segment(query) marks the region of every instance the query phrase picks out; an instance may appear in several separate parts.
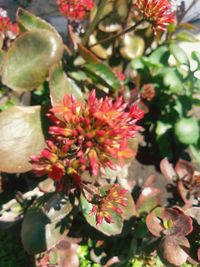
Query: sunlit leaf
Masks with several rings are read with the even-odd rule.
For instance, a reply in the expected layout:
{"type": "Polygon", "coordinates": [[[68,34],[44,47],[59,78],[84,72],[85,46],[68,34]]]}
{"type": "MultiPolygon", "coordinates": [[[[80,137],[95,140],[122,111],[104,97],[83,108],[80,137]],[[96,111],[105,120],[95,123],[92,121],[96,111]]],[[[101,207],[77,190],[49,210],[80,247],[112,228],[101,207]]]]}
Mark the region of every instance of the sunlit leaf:
{"type": "Polygon", "coordinates": [[[161,201],[162,193],[160,189],[152,187],[145,187],[142,191],[137,200],[136,204],[136,208],[139,213],[146,212],[148,213],[149,212],[154,208],[160,204],[161,204],[161,201]]]}
{"type": "Polygon", "coordinates": [[[196,42],[200,41],[195,35],[188,31],[179,31],[176,35],[176,40],[184,42],[184,41],[187,42],[196,42]]]}
{"type": "Polygon", "coordinates": [[[28,171],[32,169],[32,165],[29,163],[30,159],[30,156],[34,155],[38,153],[45,147],[45,142],[41,122],[41,113],[40,106],[24,107],[20,107],[14,106],[0,113],[0,158],[1,156],[0,167],[1,171],[12,173],[20,173],[28,171]]]}
{"type": "Polygon", "coordinates": [[[88,223],[95,228],[101,232],[108,236],[119,234],[121,233],[123,225],[123,221],[122,217],[115,212],[112,212],[111,210],[110,214],[113,218],[114,219],[114,223],[107,223],[104,219],[103,222],[99,225],[97,225],[96,220],[96,216],[92,214],[91,213],[92,208],[92,204],[88,202],[84,196],[82,194],[81,197],[81,203],[83,214],[88,223]]]}
{"type": "Polygon", "coordinates": [[[176,44],[170,44],[169,49],[171,53],[175,58],[179,64],[182,64],[189,65],[189,60],[186,53],[184,51],[181,47],[176,44]]]}
{"type": "Polygon", "coordinates": [[[54,64],[59,62],[62,56],[63,50],[62,40],[54,33],[48,30],[35,30],[33,31],[24,33],[17,39],[8,51],[5,57],[4,63],[2,71],[2,79],[3,83],[14,90],[18,92],[22,92],[29,91],[33,89],[38,87],[41,83],[45,81],[50,67],[54,64]]]}
{"type": "Polygon", "coordinates": [[[120,52],[123,57],[129,59],[134,59],[139,57],[143,55],[145,45],[144,41],[141,37],[131,33],[126,33],[121,40],[120,48],[120,52]]]}
{"type": "Polygon", "coordinates": [[[22,8],[19,8],[17,11],[16,18],[18,23],[23,26],[23,28],[27,30],[28,31],[44,29],[42,30],[48,30],[53,32],[57,34],[59,34],[58,33],[54,27],[50,24],[44,20],[38,17],[37,17],[31,13],[26,10],[22,8]]]}
{"type": "Polygon", "coordinates": [[[53,106],[60,105],[62,102],[64,95],[67,94],[75,96],[77,99],[82,100],[83,100],[83,95],[81,91],[75,83],[70,79],[67,76],[59,64],[55,64],[50,70],[50,94],[51,102],[53,106]]]}
{"type": "Polygon", "coordinates": [[[85,64],[84,67],[86,70],[90,71],[96,75],[97,76],[98,76],[107,84],[114,90],[118,90],[120,88],[120,84],[119,81],[108,65],[102,63],[99,63],[95,64],[85,64]]]}
{"type": "Polygon", "coordinates": [[[159,255],[163,261],[169,265],[169,264],[173,264],[176,266],[180,266],[184,263],[185,263],[189,255],[188,256],[190,246],[189,242],[186,237],[182,236],[165,236],[167,237],[163,238],[159,245],[159,249],[158,251],[159,255]]]}

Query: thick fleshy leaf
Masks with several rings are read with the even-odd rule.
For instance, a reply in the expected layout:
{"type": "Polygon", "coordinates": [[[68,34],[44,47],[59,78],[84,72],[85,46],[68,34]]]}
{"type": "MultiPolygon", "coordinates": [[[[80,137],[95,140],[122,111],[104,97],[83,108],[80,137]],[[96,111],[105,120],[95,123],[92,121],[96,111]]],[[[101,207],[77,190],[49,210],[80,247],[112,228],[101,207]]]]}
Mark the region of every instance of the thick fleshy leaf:
{"type": "Polygon", "coordinates": [[[61,104],[63,100],[64,95],[67,94],[75,96],[77,99],[82,100],[83,100],[83,95],[81,91],[81,88],[80,90],[71,79],[69,79],[59,64],[55,64],[50,70],[50,95],[52,106],[56,106],[61,104]]]}
{"type": "MultiPolygon", "coordinates": [[[[111,56],[112,50],[112,46],[109,46],[107,49],[105,48],[100,44],[95,45],[94,44],[98,43],[98,41],[93,33],[91,36],[90,34],[89,41],[89,46],[91,46],[90,49],[97,57],[103,60],[107,59],[110,54],[111,56]],[[93,44],[94,46],[92,46],[93,44]]],[[[95,63],[96,62],[92,62],[91,63],[95,63]]],[[[90,63],[89,61],[86,62],[89,62],[90,63]]],[[[97,61],[96,63],[98,63],[97,61]]]]}
{"type": "Polygon", "coordinates": [[[110,15],[105,18],[104,19],[104,20],[99,23],[98,27],[102,32],[106,32],[110,33],[111,32],[115,32],[121,30],[121,27],[119,15],[116,13],[111,13],[110,15]]]}
{"type": "Polygon", "coordinates": [[[164,209],[159,207],[157,208],[152,212],[147,215],[146,220],[146,224],[148,229],[151,233],[153,235],[157,237],[160,237],[163,230],[163,228],[160,223],[160,219],[157,217],[160,217],[162,214],[164,209]]]}
{"type": "Polygon", "coordinates": [[[170,93],[174,93],[177,94],[181,92],[183,88],[182,78],[181,77],[177,70],[175,68],[165,67],[161,75],[163,76],[163,81],[165,86],[168,87],[169,87],[170,93]]]}
{"type": "Polygon", "coordinates": [[[145,46],[144,40],[141,37],[131,33],[128,33],[124,35],[124,36],[121,40],[121,45],[120,52],[123,57],[128,59],[132,59],[132,60],[137,58],[143,55],[144,50],[145,46]]]}
{"type": "Polygon", "coordinates": [[[122,215],[123,219],[127,220],[134,216],[138,215],[137,214],[135,203],[131,194],[132,193],[127,192],[126,194],[127,202],[128,205],[125,207],[121,207],[120,205],[121,210],[122,208],[123,213],[122,215]]]}
{"type": "Polygon", "coordinates": [[[2,66],[5,55],[5,52],[1,50],[0,53],[0,74],[1,72],[2,66]]]}
{"type": "Polygon", "coordinates": [[[191,217],[197,221],[200,226],[200,207],[192,207],[188,209],[185,211],[185,214],[191,217]]]}
{"type": "Polygon", "coordinates": [[[30,156],[34,155],[38,153],[45,147],[45,142],[41,122],[41,111],[40,106],[24,107],[20,107],[14,106],[0,113],[0,156],[1,160],[0,163],[0,167],[1,171],[11,173],[20,173],[28,171],[32,169],[32,165],[29,163],[30,159],[30,156]]]}
{"type": "Polygon", "coordinates": [[[190,233],[191,233],[193,229],[192,222],[192,218],[184,214],[180,214],[177,219],[177,220],[174,221],[173,226],[169,228],[164,231],[164,234],[169,235],[186,236],[190,233]]]}
{"type": "Polygon", "coordinates": [[[11,200],[3,205],[2,205],[0,213],[0,229],[3,230],[11,227],[13,224],[21,219],[22,219],[23,215],[23,209],[21,205],[15,200],[17,199],[13,199],[11,200]]]}
{"type": "Polygon", "coordinates": [[[72,208],[72,207],[68,200],[62,202],[55,194],[46,204],[45,209],[38,208],[34,207],[29,208],[25,215],[25,217],[22,226],[22,230],[21,234],[23,246],[29,254],[36,254],[51,248],[61,240],[65,236],[66,232],[61,230],[61,221],[64,217],[68,215],[72,208]]]}
{"type": "Polygon", "coordinates": [[[189,193],[186,187],[184,186],[183,181],[179,180],[178,182],[177,180],[177,191],[179,195],[182,199],[184,203],[190,206],[191,204],[192,206],[191,198],[190,200],[190,195],[187,193],[189,193]]]}
{"type": "Polygon", "coordinates": [[[40,209],[35,208],[31,208],[26,212],[22,226],[22,230],[21,235],[22,239],[22,243],[24,247],[29,254],[36,254],[46,250],[47,249],[46,242],[45,231],[45,227],[49,222],[50,224],[50,220],[46,214],[40,209]]]}
{"type": "Polygon", "coordinates": [[[165,178],[166,178],[170,181],[173,181],[177,176],[177,175],[174,169],[172,164],[169,162],[167,158],[164,158],[160,163],[160,169],[165,178]]]}
{"type": "Polygon", "coordinates": [[[48,178],[38,184],[39,189],[40,191],[45,193],[54,192],[55,190],[54,181],[52,179],[48,178]]]}
{"type": "Polygon", "coordinates": [[[186,262],[187,259],[189,255],[188,256],[190,246],[189,242],[186,237],[182,236],[167,236],[163,238],[159,245],[159,248],[158,253],[162,260],[166,263],[170,264],[174,264],[175,266],[179,266],[186,262]]]}
{"type": "Polygon", "coordinates": [[[50,24],[40,18],[35,16],[31,13],[24,9],[20,8],[17,11],[16,18],[18,23],[23,26],[23,28],[27,31],[38,30],[42,29],[44,30],[48,30],[53,32],[57,34],[58,34],[55,28],[50,24]]]}
{"type": "Polygon", "coordinates": [[[194,170],[194,169],[191,163],[187,161],[183,160],[179,160],[176,165],[175,168],[175,170],[179,178],[188,181],[190,180],[193,174],[194,170]]]}
{"type": "Polygon", "coordinates": [[[107,84],[114,90],[118,90],[120,87],[120,83],[116,76],[112,71],[108,65],[102,63],[99,63],[95,64],[86,64],[84,65],[85,69],[91,72],[97,76],[98,76],[107,84]]]}
{"type": "Polygon", "coordinates": [[[81,44],[79,44],[78,47],[78,51],[82,57],[86,62],[94,64],[99,62],[99,59],[89,50],[81,44]]]}
{"type": "Polygon", "coordinates": [[[175,58],[179,64],[182,64],[189,65],[189,60],[186,53],[184,51],[181,47],[176,44],[171,44],[169,47],[169,49],[171,53],[175,58]]]}
{"type": "Polygon", "coordinates": [[[114,221],[114,223],[107,223],[104,219],[103,222],[99,225],[97,225],[95,215],[91,215],[92,207],[93,207],[91,203],[90,204],[82,194],[81,197],[81,205],[83,213],[84,216],[88,223],[95,228],[101,232],[108,236],[119,234],[121,233],[123,225],[123,220],[121,216],[114,212],[110,212],[110,214],[112,217],[114,221]]]}
{"type": "Polygon", "coordinates": [[[2,71],[2,82],[9,87],[18,92],[22,92],[29,91],[33,89],[38,87],[41,83],[45,81],[50,67],[55,64],[59,62],[62,56],[63,52],[63,46],[62,41],[60,37],[54,33],[48,30],[36,30],[24,33],[17,39],[8,51],[5,57],[4,63],[2,71]]]}
{"type": "Polygon", "coordinates": [[[199,42],[199,40],[194,34],[189,31],[179,31],[176,35],[176,40],[183,42],[199,42]]]}
{"type": "Polygon", "coordinates": [[[151,62],[151,63],[158,64],[162,63],[163,64],[167,63],[169,57],[169,53],[168,48],[167,46],[162,46],[158,48],[153,51],[149,57],[149,58],[151,62]]]}
{"type": "Polygon", "coordinates": [[[137,200],[136,204],[136,208],[139,213],[145,212],[149,212],[154,208],[160,204],[161,204],[161,201],[162,193],[160,189],[151,187],[145,187],[142,191],[137,200]]]}

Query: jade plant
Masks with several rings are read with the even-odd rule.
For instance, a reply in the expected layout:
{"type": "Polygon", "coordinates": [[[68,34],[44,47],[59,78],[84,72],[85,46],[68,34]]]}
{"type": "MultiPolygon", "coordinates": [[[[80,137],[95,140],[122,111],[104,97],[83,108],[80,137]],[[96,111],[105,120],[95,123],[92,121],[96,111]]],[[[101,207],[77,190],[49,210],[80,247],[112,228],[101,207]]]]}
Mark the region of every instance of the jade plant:
{"type": "MultiPolygon", "coordinates": [[[[101,1],[84,0],[80,1],[56,0],[61,15],[69,19],[64,39],[51,24],[22,8],[18,8],[15,24],[1,10],[0,19],[1,43],[0,60],[1,92],[0,135],[0,168],[2,175],[15,174],[23,180],[25,189],[16,193],[15,198],[3,205],[0,214],[0,227],[4,229],[12,226],[17,222],[22,221],[21,237],[24,248],[30,255],[36,255],[37,266],[79,266],[78,251],[80,243],[88,239],[89,232],[94,238],[92,245],[95,249],[108,249],[107,245],[115,235],[124,243],[131,237],[131,246],[130,253],[125,253],[121,259],[107,253],[104,266],[129,264],[136,253],[143,256],[139,251],[148,246],[148,242],[151,238],[147,228],[151,231],[147,218],[162,204],[162,191],[155,185],[153,176],[149,177],[143,187],[138,189],[128,184],[127,177],[128,167],[137,154],[138,141],[144,125],[144,114],[146,102],[150,103],[157,98],[160,87],[165,86],[159,97],[166,96],[161,104],[166,106],[176,103],[172,126],[180,120],[189,116],[183,107],[182,100],[189,99],[190,103],[199,102],[190,95],[197,89],[198,83],[193,90],[188,89],[196,79],[190,70],[188,60],[174,42],[181,34],[176,32],[176,16],[169,0],[148,0],[128,1],[129,0],[101,1]],[[168,61],[170,54],[174,55],[176,62],[172,69],[168,61]],[[178,89],[178,97],[170,99],[171,95],[176,94],[178,89]],[[186,65],[189,69],[183,70],[182,65],[186,65]],[[186,85],[182,91],[183,79],[186,85]],[[100,241],[107,238],[108,243],[100,241]]],[[[178,225],[181,216],[186,222],[187,230],[176,234],[176,239],[181,240],[178,245],[173,243],[172,248],[183,244],[188,248],[188,241],[185,236],[193,231],[192,221],[196,215],[191,210],[188,214],[168,208],[175,212],[174,220],[163,224],[178,225]]],[[[198,148],[199,135],[195,134],[193,148],[198,148]]],[[[188,189],[188,180],[182,179],[182,185],[188,189]]],[[[192,174],[191,187],[198,181],[192,174]]],[[[159,106],[159,116],[163,116],[164,108],[159,106]]],[[[190,258],[184,255],[184,261],[175,262],[176,266],[190,258]]],[[[164,240],[171,240],[173,234],[170,232],[164,240]]],[[[165,208],[159,208],[161,220],[165,208]]],[[[198,53],[193,54],[199,64],[198,53]]],[[[168,253],[167,245],[163,246],[164,252],[168,253]]],[[[168,120],[168,112],[164,116],[168,120]]],[[[159,124],[160,117],[155,122],[159,124]]],[[[198,125],[195,120],[196,129],[198,125]]]]}

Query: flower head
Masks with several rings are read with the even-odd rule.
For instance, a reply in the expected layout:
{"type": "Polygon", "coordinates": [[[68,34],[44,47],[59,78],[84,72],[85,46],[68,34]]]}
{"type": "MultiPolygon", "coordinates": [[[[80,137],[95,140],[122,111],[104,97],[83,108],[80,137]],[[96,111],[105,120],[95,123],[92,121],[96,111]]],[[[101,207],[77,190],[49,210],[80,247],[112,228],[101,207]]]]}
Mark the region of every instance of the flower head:
{"type": "Polygon", "coordinates": [[[114,219],[112,215],[113,212],[119,215],[123,215],[123,211],[122,207],[126,207],[128,206],[128,202],[127,195],[128,191],[124,189],[119,185],[115,184],[116,185],[112,185],[109,189],[105,191],[102,197],[94,204],[90,213],[90,215],[95,215],[96,217],[96,224],[99,225],[105,220],[108,223],[114,223],[114,219]]]}
{"type": "Polygon", "coordinates": [[[148,102],[152,101],[153,97],[154,98],[156,94],[155,88],[153,84],[144,84],[142,88],[141,97],[143,99],[147,100],[148,102]]]}
{"type": "Polygon", "coordinates": [[[158,30],[166,31],[166,27],[171,23],[174,23],[175,19],[175,14],[172,10],[170,1],[168,0],[137,0],[137,1],[135,5],[139,11],[143,16],[143,18],[151,23],[155,33],[158,30]]]}
{"type": "Polygon", "coordinates": [[[143,117],[143,112],[137,108],[135,104],[128,108],[128,103],[124,103],[121,97],[115,102],[110,98],[98,99],[96,97],[94,89],[89,95],[87,101],[83,103],[79,101],[74,97],[69,95],[64,95],[62,106],[53,107],[48,114],[49,118],[53,121],[54,125],[48,129],[53,141],[47,141],[47,147],[37,156],[30,157],[33,165],[33,169],[38,176],[46,174],[58,184],[59,188],[62,188],[68,178],[72,178],[76,186],[80,187],[82,183],[81,178],[83,172],[87,170],[92,175],[97,176],[100,170],[105,175],[105,168],[116,169],[113,159],[117,159],[122,166],[124,162],[124,159],[133,157],[136,154],[128,146],[129,139],[134,137],[140,128],[135,123],[143,117]]]}
{"type": "Polygon", "coordinates": [[[143,117],[143,112],[134,105],[128,109],[128,103],[124,103],[121,97],[115,102],[110,98],[101,99],[97,100],[94,89],[90,94],[85,104],[83,104],[77,100],[72,96],[67,95],[64,97],[62,106],[52,108],[50,118],[55,122],[55,126],[50,127],[49,132],[56,138],[60,140],[69,139],[73,144],[74,149],[74,154],[77,158],[85,161],[88,169],[92,175],[98,176],[97,175],[100,169],[103,173],[105,166],[115,170],[115,166],[112,161],[112,158],[118,159],[121,164],[123,164],[123,159],[132,157],[136,154],[132,150],[128,148],[128,140],[134,137],[140,128],[140,127],[136,125],[136,122],[143,117]],[[61,118],[59,121],[58,117],[61,118]]]}
{"type": "Polygon", "coordinates": [[[2,8],[0,8],[0,34],[3,39],[7,38],[6,37],[10,39],[14,39],[19,32],[19,29],[17,24],[12,22],[8,16],[7,11],[2,8]]]}
{"type": "Polygon", "coordinates": [[[92,11],[90,10],[94,7],[93,0],[57,0],[57,2],[59,9],[60,13],[64,16],[70,19],[75,20],[83,19],[85,17],[85,13],[88,11],[92,11]]]}

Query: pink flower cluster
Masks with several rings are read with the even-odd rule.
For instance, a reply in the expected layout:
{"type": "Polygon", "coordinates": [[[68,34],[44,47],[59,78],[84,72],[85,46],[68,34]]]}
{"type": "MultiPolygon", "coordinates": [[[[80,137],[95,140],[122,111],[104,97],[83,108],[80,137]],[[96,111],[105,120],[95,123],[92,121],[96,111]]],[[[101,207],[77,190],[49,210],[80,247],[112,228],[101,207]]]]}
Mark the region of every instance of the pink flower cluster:
{"type": "Polygon", "coordinates": [[[2,38],[3,39],[7,38],[6,37],[10,39],[13,39],[18,35],[19,31],[18,25],[16,23],[12,23],[12,22],[8,16],[7,11],[2,8],[0,8],[0,34],[2,38]]]}
{"type": "Polygon", "coordinates": [[[108,223],[114,223],[114,220],[112,216],[112,211],[120,215],[123,214],[123,209],[122,211],[121,207],[127,207],[128,205],[127,195],[128,191],[122,188],[117,184],[116,184],[111,187],[111,188],[107,190],[104,196],[102,196],[101,200],[94,204],[92,209],[90,213],[90,215],[95,215],[96,217],[96,224],[98,225],[102,224],[103,220],[104,220],[108,223]]]}
{"type": "Polygon", "coordinates": [[[58,183],[58,187],[62,189],[65,183],[67,177],[71,177],[74,181],[76,185],[81,186],[81,175],[85,170],[89,171],[91,175],[97,176],[99,171],[105,175],[105,167],[115,169],[116,167],[112,160],[115,159],[122,165],[124,164],[124,159],[135,156],[135,152],[128,147],[128,140],[134,137],[141,128],[135,123],[143,117],[143,113],[134,103],[129,109],[128,103],[124,103],[122,97],[114,102],[111,98],[97,99],[94,89],[89,95],[87,101],[83,103],[79,101],[74,97],[69,95],[65,95],[61,106],[53,107],[48,115],[55,125],[48,128],[53,141],[47,141],[47,147],[37,156],[32,157],[33,168],[39,176],[46,174],[58,183]]]}
{"type": "Polygon", "coordinates": [[[167,26],[171,23],[175,23],[175,14],[172,10],[172,6],[169,0],[138,0],[135,4],[136,7],[143,16],[143,18],[151,23],[155,33],[158,30],[166,31],[167,26]]]}
{"type": "Polygon", "coordinates": [[[75,20],[83,19],[85,16],[86,12],[87,12],[91,11],[94,6],[93,1],[94,0],[57,0],[57,3],[59,8],[59,12],[64,16],[70,19],[75,20]]]}

